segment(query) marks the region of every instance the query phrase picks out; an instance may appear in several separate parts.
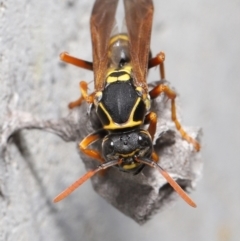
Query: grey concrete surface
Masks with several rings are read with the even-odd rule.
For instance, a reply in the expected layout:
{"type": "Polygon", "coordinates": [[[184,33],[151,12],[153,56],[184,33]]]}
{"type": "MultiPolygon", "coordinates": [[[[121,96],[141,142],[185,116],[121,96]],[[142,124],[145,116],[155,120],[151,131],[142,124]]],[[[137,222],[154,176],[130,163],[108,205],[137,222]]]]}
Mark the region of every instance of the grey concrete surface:
{"type": "MultiPolygon", "coordinates": [[[[240,236],[240,213],[239,202],[240,198],[239,175],[240,168],[239,159],[240,116],[238,108],[240,88],[239,78],[240,48],[240,2],[236,0],[228,1],[201,0],[193,1],[155,1],[155,12],[152,36],[152,50],[154,55],[162,49],[166,54],[166,77],[176,88],[180,96],[184,125],[201,126],[204,133],[202,154],[205,162],[203,176],[192,196],[198,205],[198,209],[191,209],[180,200],[173,209],[158,214],[144,226],[140,226],[116,210],[102,199],[93,191],[90,182],[83,185],[75,195],[70,196],[68,200],[56,205],[51,204],[51,200],[60,190],[84,172],[83,165],[77,154],[75,144],[64,142],[55,136],[38,131],[25,131],[14,139],[15,143],[20,141],[21,145],[10,144],[7,151],[7,158],[0,160],[0,240],[45,240],[129,240],[153,240],[238,241],[240,236]]],[[[84,59],[91,60],[91,48],[89,28],[89,19],[93,1],[82,0],[78,1],[24,1],[2,0],[0,4],[0,122],[2,126],[8,113],[9,102],[13,108],[31,113],[37,116],[47,118],[58,118],[67,114],[67,103],[79,96],[78,80],[92,80],[92,73],[74,67],[61,64],[58,58],[60,52],[65,51],[84,59]]],[[[149,79],[154,80],[158,79],[157,70],[150,74],[149,79]]]]}

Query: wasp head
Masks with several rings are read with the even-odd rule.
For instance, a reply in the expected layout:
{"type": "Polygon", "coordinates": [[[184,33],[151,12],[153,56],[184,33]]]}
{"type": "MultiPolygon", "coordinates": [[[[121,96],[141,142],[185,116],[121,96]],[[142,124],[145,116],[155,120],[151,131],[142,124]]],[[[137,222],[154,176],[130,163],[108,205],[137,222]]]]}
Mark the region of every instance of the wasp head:
{"type": "Polygon", "coordinates": [[[118,166],[121,170],[127,172],[131,172],[135,174],[139,173],[142,169],[144,165],[136,161],[136,158],[140,158],[142,157],[147,158],[151,157],[153,146],[151,137],[147,131],[142,129],[139,129],[131,131],[122,133],[112,133],[106,136],[103,141],[102,147],[103,155],[106,161],[107,162],[115,160],[120,160],[120,164],[118,166]]]}

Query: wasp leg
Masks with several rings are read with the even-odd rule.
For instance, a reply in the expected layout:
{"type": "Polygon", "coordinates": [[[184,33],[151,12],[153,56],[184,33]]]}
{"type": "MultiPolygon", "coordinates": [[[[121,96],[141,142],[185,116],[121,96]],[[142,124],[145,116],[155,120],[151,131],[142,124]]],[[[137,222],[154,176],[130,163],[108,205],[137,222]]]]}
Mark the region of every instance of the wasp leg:
{"type": "Polygon", "coordinates": [[[156,130],[157,120],[157,114],[155,112],[151,112],[149,113],[145,116],[144,124],[149,124],[148,131],[150,134],[152,138],[153,141],[156,130]]]}
{"type": "MultiPolygon", "coordinates": [[[[90,70],[93,70],[93,66],[92,62],[90,62],[76,58],[72,56],[68,55],[69,54],[65,52],[60,54],[60,59],[65,62],[68,63],[75,65],[75,66],[90,70]]],[[[83,81],[81,81],[80,84],[80,90],[82,94],[82,96],[78,99],[77,100],[70,103],[69,103],[68,107],[71,109],[75,107],[80,106],[83,100],[86,100],[86,102],[91,103],[93,103],[93,95],[95,94],[88,95],[87,92],[87,83],[83,81]]]]}
{"type": "MultiPolygon", "coordinates": [[[[156,130],[157,120],[157,116],[155,112],[152,112],[148,113],[145,117],[144,124],[149,124],[148,131],[152,138],[153,141],[156,130]]],[[[151,158],[152,156],[152,158],[154,162],[158,162],[159,160],[159,158],[157,154],[155,153],[157,152],[153,152],[151,158]]]]}
{"type": "Polygon", "coordinates": [[[91,149],[87,149],[89,145],[93,144],[93,143],[102,138],[107,134],[105,130],[103,129],[102,129],[98,131],[89,135],[82,140],[79,144],[79,149],[86,155],[97,160],[101,163],[104,163],[104,159],[98,151],[91,149]]]}
{"type": "Polygon", "coordinates": [[[69,103],[68,107],[71,109],[75,107],[80,106],[83,100],[85,100],[87,103],[92,104],[93,102],[94,97],[95,93],[93,93],[89,95],[88,96],[87,89],[87,83],[84,81],[82,81],[79,83],[80,87],[81,97],[75,101],[69,103]]]}
{"type": "Polygon", "coordinates": [[[157,163],[159,162],[159,157],[155,151],[154,151],[151,156],[153,161],[157,163]]]}
{"type": "Polygon", "coordinates": [[[68,55],[68,53],[64,52],[60,54],[60,59],[65,62],[68,63],[69,63],[78,67],[89,70],[93,70],[93,64],[94,63],[90,62],[76,58],[72,56],[68,55]]]}
{"type": "Polygon", "coordinates": [[[148,68],[150,68],[154,67],[158,65],[160,66],[160,72],[161,80],[164,79],[165,79],[165,75],[164,66],[165,55],[164,52],[160,52],[155,58],[150,59],[148,64],[148,68]]]}
{"type": "Polygon", "coordinates": [[[71,102],[68,104],[68,108],[71,109],[75,107],[80,106],[82,102],[84,99],[81,95],[81,97],[75,101],[71,102]]]}
{"type": "Polygon", "coordinates": [[[171,105],[172,121],[174,122],[177,129],[180,133],[183,139],[184,139],[193,145],[197,152],[198,151],[200,150],[200,145],[196,140],[189,136],[186,132],[182,127],[180,123],[177,118],[176,113],[176,107],[175,103],[176,93],[170,88],[167,85],[161,84],[153,88],[149,93],[149,94],[152,100],[153,99],[157,97],[162,93],[165,93],[170,100],[171,98],[171,105]]]}

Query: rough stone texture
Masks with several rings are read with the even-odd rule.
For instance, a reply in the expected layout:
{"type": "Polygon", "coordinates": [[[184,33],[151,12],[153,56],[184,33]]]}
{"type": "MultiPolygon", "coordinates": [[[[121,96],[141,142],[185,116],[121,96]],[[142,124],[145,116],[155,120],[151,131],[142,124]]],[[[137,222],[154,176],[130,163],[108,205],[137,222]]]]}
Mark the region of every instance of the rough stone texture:
{"type": "MultiPolygon", "coordinates": [[[[238,207],[240,198],[239,179],[239,131],[240,115],[236,104],[239,100],[239,64],[240,60],[239,33],[239,1],[203,1],[155,1],[155,13],[152,37],[153,55],[163,49],[166,54],[166,77],[176,88],[181,97],[183,123],[203,127],[204,133],[203,155],[205,160],[204,178],[199,184],[197,190],[192,196],[199,206],[195,211],[181,201],[171,210],[163,212],[141,227],[108,204],[93,191],[90,182],[85,184],[65,201],[54,206],[51,201],[55,195],[70,183],[84,173],[84,167],[79,157],[74,144],[65,142],[53,135],[38,131],[25,131],[13,137],[5,153],[5,158],[0,160],[0,240],[138,240],[197,240],[238,240],[239,236],[240,211],[238,207]]],[[[8,106],[16,110],[30,113],[35,116],[47,119],[57,119],[67,115],[66,103],[79,96],[78,83],[80,79],[92,80],[92,73],[62,64],[58,60],[59,53],[65,51],[85,59],[91,60],[91,48],[88,22],[93,1],[11,1],[0,1],[0,125],[2,126],[9,114],[8,106]]],[[[149,75],[150,80],[158,80],[158,72],[149,75]]]]}

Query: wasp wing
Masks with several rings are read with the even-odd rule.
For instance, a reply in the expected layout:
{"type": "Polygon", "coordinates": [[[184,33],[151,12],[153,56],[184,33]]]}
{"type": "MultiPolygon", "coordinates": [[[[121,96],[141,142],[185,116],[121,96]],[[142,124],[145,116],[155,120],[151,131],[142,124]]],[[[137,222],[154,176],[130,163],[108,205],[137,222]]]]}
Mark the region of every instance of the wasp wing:
{"type": "Polygon", "coordinates": [[[133,67],[134,84],[137,86],[140,86],[147,90],[147,84],[146,80],[148,69],[148,64],[150,49],[150,42],[152,25],[153,9],[153,4],[152,0],[124,0],[125,14],[126,23],[129,37],[131,63],[133,67]]]}
{"type": "Polygon", "coordinates": [[[118,0],[96,0],[93,7],[90,24],[91,24],[92,49],[93,51],[93,63],[94,79],[95,87],[96,91],[102,90],[104,88],[105,76],[108,65],[108,45],[109,41],[115,22],[115,16],[118,0]]]}

